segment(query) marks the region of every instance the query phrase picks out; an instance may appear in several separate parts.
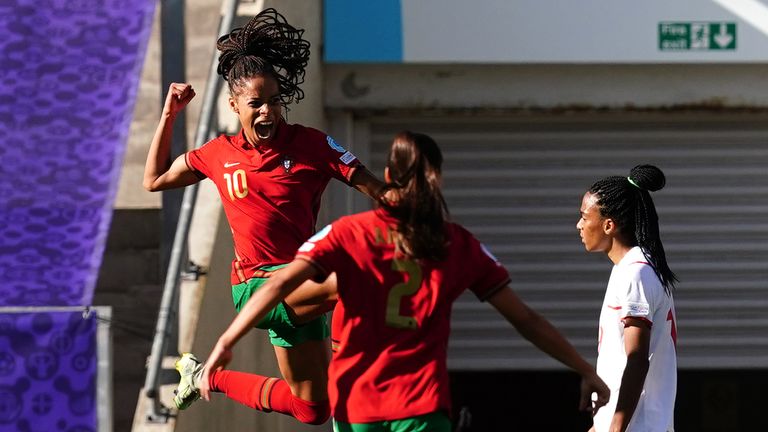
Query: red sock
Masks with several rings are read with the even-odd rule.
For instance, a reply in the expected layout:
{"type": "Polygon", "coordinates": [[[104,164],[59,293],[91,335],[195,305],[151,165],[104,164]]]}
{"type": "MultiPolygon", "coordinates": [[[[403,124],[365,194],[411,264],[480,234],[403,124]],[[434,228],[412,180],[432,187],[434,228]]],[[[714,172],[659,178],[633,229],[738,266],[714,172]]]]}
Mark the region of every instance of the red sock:
{"type": "Polygon", "coordinates": [[[330,416],[330,407],[328,401],[313,402],[301,399],[293,395],[288,384],[282,379],[234,371],[224,370],[212,372],[210,379],[211,390],[224,393],[231,399],[249,407],[266,412],[274,411],[291,416],[304,423],[313,424],[324,424],[330,416]]]}
{"type": "Polygon", "coordinates": [[[270,394],[270,388],[280,379],[235,371],[223,370],[219,371],[214,371],[210,376],[210,384],[211,390],[224,393],[227,397],[251,408],[268,412],[272,410],[270,402],[267,398],[262,398],[262,394],[270,394]]]}
{"type": "Polygon", "coordinates": [[[330,406],[328,400],[318,402],[316,401],[309,401],[293,396],[292,399],[292,415],[298,420],[304,423],[315,425],[320,425],[326,422],[330,416],[330,406]]]}

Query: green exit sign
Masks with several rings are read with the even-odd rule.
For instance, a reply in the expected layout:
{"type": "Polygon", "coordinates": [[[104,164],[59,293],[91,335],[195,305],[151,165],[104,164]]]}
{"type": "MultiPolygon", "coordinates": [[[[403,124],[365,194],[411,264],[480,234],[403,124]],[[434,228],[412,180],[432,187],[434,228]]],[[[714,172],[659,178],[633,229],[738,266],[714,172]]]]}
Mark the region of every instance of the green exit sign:
{"type": "Polygon", "coordinates": [[[660,22],[658,26],[659,42],[659,50],[664,51],[714,51],[727,50],[734,51],[736,47],[736,22],[660,22]]]}

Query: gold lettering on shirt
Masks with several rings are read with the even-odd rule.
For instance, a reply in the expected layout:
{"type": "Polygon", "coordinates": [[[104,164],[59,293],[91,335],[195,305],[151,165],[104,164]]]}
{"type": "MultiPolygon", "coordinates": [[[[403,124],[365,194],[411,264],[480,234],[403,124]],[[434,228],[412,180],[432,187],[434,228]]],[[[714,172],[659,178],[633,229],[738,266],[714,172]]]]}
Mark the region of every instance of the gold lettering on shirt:
{"type": "Polygon", "coordinates": [[[375,244],[379,245],[382,244],[394,244],[394,236],[392,227],[387,226],[386,231],[386,237],[384,236],[380,227],[375,227],[375,244]]]}
{"type": "Polygon", "coordinates": [[[225,172],[224,177],[227,184],[227,189],[229,194],[230,200],[234,201],[236,198],[240,199],[245,198],[248,194],[248,188],[245,170],[239,169],[232,174],[225,172]]]}

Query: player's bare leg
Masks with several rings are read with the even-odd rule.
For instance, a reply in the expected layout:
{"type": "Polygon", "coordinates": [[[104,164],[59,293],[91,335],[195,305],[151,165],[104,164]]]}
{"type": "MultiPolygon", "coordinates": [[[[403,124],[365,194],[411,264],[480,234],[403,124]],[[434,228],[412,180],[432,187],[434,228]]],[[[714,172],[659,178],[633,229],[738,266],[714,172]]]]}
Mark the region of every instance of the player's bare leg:
{"type": "Polygon", "coordinates": [[[294,396],[307,401],[324,401],[328,400],[327,389],[327,370],[329,362],[329,355],[330,347],[327,339],[323,341],[306,341],[299,345],[289,348],[274,346],[279,368],[283,377],[290,387],[294,396]]]}
{"type": "MultiPolygon", "coordinates": [[[[322,341],[310,340],[289,348],[274,346],[279,368],[283,377],[289,385],[293,394],[302,399],[312,401],[323,401],[328,399],[327,392],[327,369],[329,362],[329,343],[327,339],[322,341]]],[[[292,320],[298,325],[304,324],[332,310],[336,303],[337,297],[337,283],[336,274],[332,273],[322,282],[307,281],[287,297],[284,302],[292,320]]]]}

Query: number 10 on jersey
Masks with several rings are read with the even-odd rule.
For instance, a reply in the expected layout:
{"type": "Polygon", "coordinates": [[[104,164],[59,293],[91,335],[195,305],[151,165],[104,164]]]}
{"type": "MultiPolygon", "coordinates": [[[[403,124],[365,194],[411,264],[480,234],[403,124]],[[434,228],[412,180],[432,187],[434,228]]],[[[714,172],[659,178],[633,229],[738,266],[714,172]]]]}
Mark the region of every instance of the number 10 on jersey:
{"type": "Polygon", "coordinates": [[[231,174],[227,173],[224,174],[230,199],[233,201],[237,198],[241,199],[246,197],[248,194],[248,188],[246,178],[246,174],[244,170],[240,169],[231,174]]]}

